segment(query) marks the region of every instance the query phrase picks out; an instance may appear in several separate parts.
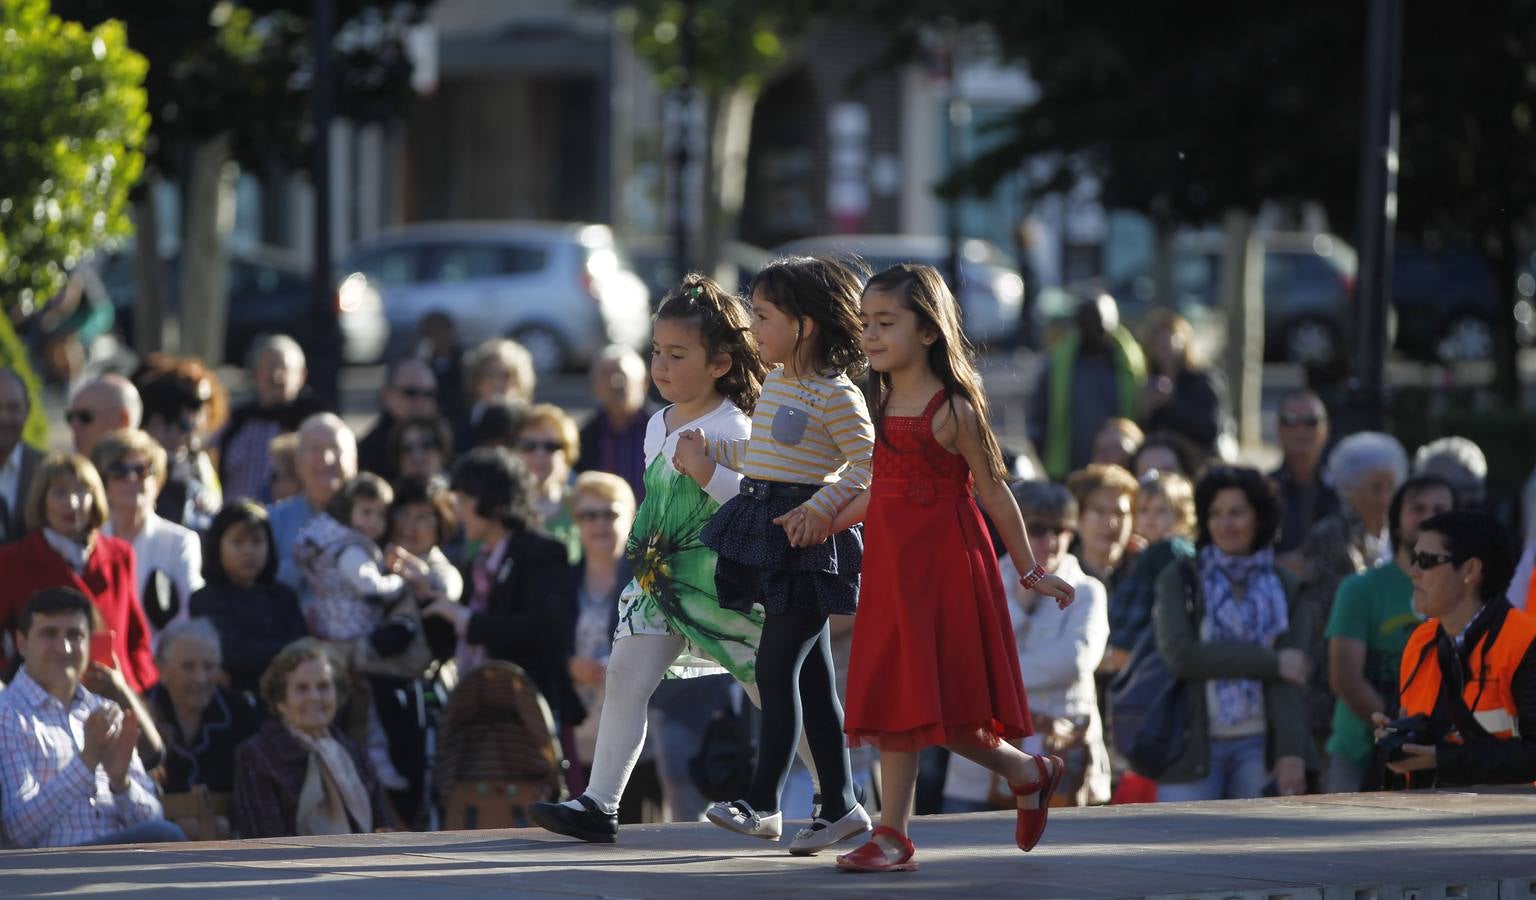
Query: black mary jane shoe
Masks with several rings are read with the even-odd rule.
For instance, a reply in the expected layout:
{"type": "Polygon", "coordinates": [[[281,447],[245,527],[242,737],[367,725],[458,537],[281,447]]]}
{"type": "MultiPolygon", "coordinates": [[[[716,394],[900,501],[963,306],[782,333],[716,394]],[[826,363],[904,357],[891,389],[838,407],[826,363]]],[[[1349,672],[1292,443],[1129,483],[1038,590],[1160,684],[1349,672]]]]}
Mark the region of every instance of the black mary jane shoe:
{"type": "Polygon", "coordinates": [[[529,819],[537,826],[549,831],[591,843],[616,843],[618,828],[618,815],[603,812],[588,796],[583,795],[577,798],[584,809],[579,812],[561,803],[551,802],[536,802],[528,807],[529,819]]]}

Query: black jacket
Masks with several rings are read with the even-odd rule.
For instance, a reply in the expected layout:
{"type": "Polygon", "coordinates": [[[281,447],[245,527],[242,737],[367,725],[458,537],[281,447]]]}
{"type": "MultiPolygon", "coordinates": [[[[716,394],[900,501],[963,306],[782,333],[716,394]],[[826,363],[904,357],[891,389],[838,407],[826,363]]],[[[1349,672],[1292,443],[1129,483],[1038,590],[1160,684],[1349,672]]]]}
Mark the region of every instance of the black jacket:
{"type": "Polygon", "coordinates": [[[1228,416],[1225,380],[1217,372],[1185,369],[1176,376],[1171,396],[1165,404],[1151,413],[1143,424],[1148,433],[1165,430],[1177,433],[1193,442],[1209,455],[1216,454],[1217,439],[1222,432],[1228,416]]]}
{"type": "Polygon", "coordinates": [[[195,785],[206,785],[210,792],[227,793],[233,790],[235,775],[235,749],[260,728],[263,717],[253,698],[221,687],[217,688],[209,704],[205,709],[197,733],[182,735],[168,691],[163,684],[152,688],[147,697],[149,707],[166,745],[163,788],[167,793],[185,792],[195,785]]]}
{"type": "Polygon", "coordinates": [[[229,674],[231,688],[259,695],[258,684],[261,675],[279,651],[288,644],[309,634],[296,594],[284,584],[274,582],[245,589],[226,584],[210,584],[191,595],[190,616],[209,618],[221,637],[224,667],[229,674]]]}
{"type": "MultiPolygon", "coordinates": [[[[472,615],[465,633],[467,642],[485,647],[489,657],[514,663],[524,669],[539,687],[562,726],[574,726],[585,719],[586,710],[576,694],[567,666],[574,650],[576,571],[568,564],[565,546],[547,536],[529,531],[513,534],[506,556],[496,575],[485,611],[472,615]]],[[[473,594],[474,575],[467,566],[464,573],[467,597],[473,594]]]]}
{"type": "Polygon", "coordinates": [[[396,420],[386,409],[381,411],[372,429],[358,441],[358,471],[373,473],[391,482],[398,475],[397,466],[398,461],[390,458],[389,449],[390,434],[396,425],[396,420]]]}

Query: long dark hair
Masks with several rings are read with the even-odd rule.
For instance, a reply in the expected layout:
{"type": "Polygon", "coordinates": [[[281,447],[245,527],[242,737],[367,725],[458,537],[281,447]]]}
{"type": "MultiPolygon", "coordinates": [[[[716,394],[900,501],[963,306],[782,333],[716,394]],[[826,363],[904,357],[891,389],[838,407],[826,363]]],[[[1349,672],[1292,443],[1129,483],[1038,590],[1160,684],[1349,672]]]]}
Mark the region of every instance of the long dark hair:
{"type": "Polygon", "coordinates": [[[262,506],[246,499],[225,504],[214,517],[203,539],[203,577],[209,585],[228,586],[232,584],[221,560],[220,547],[224,535],[232,528],[238,525],[247,525],[265,533],[268,543],[267,558],[256,578],[255,584],[268,585],[275,582],[278,566],[277,549],[267,513],[262,506]]]}
{"type": "MultiPolygon", "coordinates": [[[[1001,448],[991,427],[990,409],[976,365],[974,348],[965,335],[960,323],[958,304],[939,272],[929,265],[903,263],[890,267],[870,279],[863,293],[880,292],[901,298],[903,305],[917,316],[919,330],[933,334],[937,338],[927,349],[926,362],[948,393],[952,415],[955,396],[963,397],[975,411],[989,474],[1005,485],[1009,480],[1001,448]]],[[[887,373],[874,372],[870,380],[873,417],[879,439],[884,441],[883,421],[889,399],[890,377],[887,373]]]]}
{"type": "Polygon", "coordinates": [[[751,415],[759,396],[766,367],[757,352],[750,328],[750,322],[740,299],[725,291],[715,280],[697,273],[690,273],[663,298],[654,319],[696,323],[707,360],[725,352],[732,359],[732,368],[716,381],[716,389],[746,414],[751,415]]]}
{"type": "MultiPolygon", "coordinates": [[[[808,317],[816,324],[812,360],[817,371],[831,370],[856,378],[864,373],[868,365],[861,346],[862,327],[858,315],[864,272],[856,271],[857,264],[819,256],[796,256],[776,259],[759,272],[752,281],[749,296],[754,303],[763,300],[772,303],[793,319],[808,317]]],[[[793,353],[800,354],[801,339],[797,338],[793,353]]]]}

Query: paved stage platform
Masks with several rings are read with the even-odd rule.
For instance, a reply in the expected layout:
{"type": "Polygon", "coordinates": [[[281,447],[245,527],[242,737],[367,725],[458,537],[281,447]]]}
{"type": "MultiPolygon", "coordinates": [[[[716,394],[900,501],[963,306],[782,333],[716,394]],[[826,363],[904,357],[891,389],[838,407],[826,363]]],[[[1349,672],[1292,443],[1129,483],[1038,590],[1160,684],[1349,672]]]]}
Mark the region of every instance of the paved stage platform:
{"type": "Polygon", "coordinates": [[[735,836],[706,823],[627,827],[617,845],[595,846],[568,841],[534,830],[397,834],[0,853],[0,897],[309,898],[480,898],[484,897],[745,898],[761,895],[920,896],[1082,898],[1143,897],[1361,900],[1536,897],[1536,792],[1524,789],[1474,794],[1444,791],[1056,810],[1043,844],[1028,856],[1011,847],[1012,817],[1007,812],[924,818],[913,825],[921,871],[880,875],[843,874],[832,867],[832,855],[792,859],[777,845],[735,836]]]}

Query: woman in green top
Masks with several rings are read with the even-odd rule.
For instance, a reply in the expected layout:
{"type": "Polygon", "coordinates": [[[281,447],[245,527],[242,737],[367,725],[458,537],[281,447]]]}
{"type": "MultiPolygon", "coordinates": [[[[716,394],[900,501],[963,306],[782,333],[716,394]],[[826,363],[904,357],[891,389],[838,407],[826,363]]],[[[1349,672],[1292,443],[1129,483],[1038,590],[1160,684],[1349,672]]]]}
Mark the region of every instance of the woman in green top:
{"type": "Polygon", "coordinates": [[[1421,621],[1412,608],[1413,585],[1407,573],[1410,556],[1417,541],[1420,522],[1456,507],[1453,485],[1439,476],[1419,476],[1404,483],[1392,497],[1388,521],[1395,554],[1392,562],[1344,579],[1338,588],[1327,625],[1330,687],[1337,697],[1327,749],[1329,761],[1326,783],[1328,793],[1346,793],[1379,787],[1381,772],[1371,770],[1374,743],[1371,716],[1374,712],[1394,716],[1397,706],[1399,663],[1408,638],[1421,621]]]}

